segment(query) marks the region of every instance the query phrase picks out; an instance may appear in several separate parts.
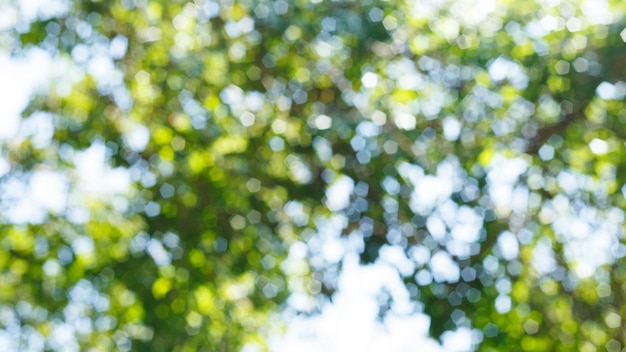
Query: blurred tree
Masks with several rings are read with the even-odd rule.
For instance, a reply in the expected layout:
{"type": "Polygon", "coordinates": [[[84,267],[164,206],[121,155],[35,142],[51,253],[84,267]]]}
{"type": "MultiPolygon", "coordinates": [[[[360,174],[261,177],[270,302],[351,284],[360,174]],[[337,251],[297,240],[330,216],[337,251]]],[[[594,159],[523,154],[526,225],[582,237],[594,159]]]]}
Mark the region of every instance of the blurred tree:
{"type": "Polygon", "coordinates": [[[413,1],[199,1],[124,0],[56,2],[33,13],[22,3],[4,4],[9,24],[0,34],[2,45],[17,58],[44,49],[64,72],[45,94],[35,97],[24,112],[19,132],[3,140],[2,157],[11,167],[2,177],[1,322],[4,334],[34,349],[153,350],[157,351],[236,350],[249,343],[261,346],[271,324],[268,318],[292,293],[331,295],[341,261],[329,259],[316,241],[318,229],[336,230],[344,243],[357,243],[364,264],[376,261],[381,250],[400,248],[414,265],[401,273],[415,300],[430,314],[433,337],[462,326],[475,328],[480,350],[620,350],[626,342],[620,319],[626,315],[622,183],[624,173],[626,109],[624,3],[616,1],[413,1]],[[56,185],[68,191],[62,205],[36,195],[56,185]],[[32,197],[45,214],[23,217],[24,197],[32,197]],[[308,260],[289,252],[307,242],[308,260]]]}

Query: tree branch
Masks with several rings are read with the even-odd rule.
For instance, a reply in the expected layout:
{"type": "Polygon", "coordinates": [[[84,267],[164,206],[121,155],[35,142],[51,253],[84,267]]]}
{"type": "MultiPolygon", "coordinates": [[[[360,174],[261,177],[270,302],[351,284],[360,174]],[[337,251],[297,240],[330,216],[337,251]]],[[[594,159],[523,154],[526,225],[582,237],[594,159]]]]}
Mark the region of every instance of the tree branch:
{"type": "Polygon", "coordinates": [[[562,120],[554,124],[546,126],[538,130],[535,136],[531,139],[530,139],[526,153],[532,155],[536,155],[541,147],[551,137],[556,134],[561,134],[571,125],[578,121],[583,120],[585,116],[583,112],[584,108],[581,108],[573,112],[565,115],[562,120]]]}

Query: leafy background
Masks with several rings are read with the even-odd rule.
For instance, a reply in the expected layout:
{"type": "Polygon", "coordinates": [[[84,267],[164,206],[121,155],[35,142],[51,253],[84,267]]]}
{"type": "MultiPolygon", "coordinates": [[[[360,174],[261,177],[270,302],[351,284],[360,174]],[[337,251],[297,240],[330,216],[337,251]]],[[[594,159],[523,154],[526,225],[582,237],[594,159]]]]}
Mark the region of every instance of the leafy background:
{"type": "MultiPolygon", "coordinates": [[[[321,317],[379,319],[378,328],[423,335],[423,339],[402,349],[570,351],[621,350],[626,340],[622,326],[626,272],[623,259],[625,121],[625,4],[617,1],[322,1],[56,1],[41,3],[7,1],[0,3],[0,38],[3,84],[0,171],[0,341],[15,350],[114,350],[195,351],[264,350],[285,331],[290,339],[299,323],[307,336],[307,324],[321,317]],[[357,308],[332,313],[340,305],[357,308]]],[[[326,348],[347,351],[368,339],[349,333],[326,348]]]]}

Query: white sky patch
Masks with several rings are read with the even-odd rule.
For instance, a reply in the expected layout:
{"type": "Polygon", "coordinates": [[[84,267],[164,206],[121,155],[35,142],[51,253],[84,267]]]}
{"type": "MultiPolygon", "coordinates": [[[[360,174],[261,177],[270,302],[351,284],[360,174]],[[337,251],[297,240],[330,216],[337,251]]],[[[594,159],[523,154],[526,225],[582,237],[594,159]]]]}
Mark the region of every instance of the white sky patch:
{"type": "Polygon", "coordinates": [[[93,239],[87,236],[82,235],[74,239],[71,244],[74,252],[79,255],[84,254],[89,254],[94,252],[95,248],[95,244],[93,239]]]}
{"type": "Polygon", "coordinates": [[[617,95],[617,91],[616,86],[608,82],[604,81],[605,82],[600,83],[596,89],[596,93],[601,99],[605,100],[609,100],[616,99],[617,95]]]}
{"type": "Polygon", "coordinates": [[[419,165],[411,164],[406,162],[402,162],[398,168],[398,171],[401,176],[407,179],[414,184],[418,182],[424,175],[424,171],[419,165]]]}
{"type": "Polygon", "coordinates": [[[285,213],[299,226],[304,226],[308,223],[309,219],[309,212],[305,210],[304,206],[300,202],[296,201],[289,201],[284,207],[285,213]]]}
{"type": "Polygon", "coordinates": [[[446,236],[446,226],[440,215],[437,212],[429,216],[426,222],[426,226],[429,232],[434,239],[440,242],[445,242],[446,236]]]}
{"type": "Polygon", "coordinates": [[[19,129],[21,114],[28,104],[33,93],[45,86],[50,76],[51,68],[51,59],[48,53],[41,49],[31,49],[26,52],[24,59],[12,59],[7,54],[0,53],[0,77],[4,77],[0,82],[0,96],[7,97],[11,99],[4,99],[2,104],[0,104],[0,116],[2,116],[2,122],[0,125],[0,142],[15,136],[19,129]]]}
{"type": "Polygon", "coordinates": [[[106,155],[106,148],[102,142],[94,142],[89,148],[83,151],[76,153],[74,160],[79,179],[79,185],[82,190],[90,194],[101,195],[108,193],[124,193],[130,188],[130,176],[128,170],[123,168],[112,168],[107,164],[106,155]]]}
{"type": "Polygon", "coordinates": [[[353,254],[346,257],[339,281],[339,289],[333,297],[333,302],[324,304],[320,315],[309,318],[294,316],[288,316],[289,325],[285,335],[271,337],[269,341],[271,350],[279,352],[295,351],[308,352],[327,351],[331,352],[356,351],[370,352],[387,351],[413,351],[417,350],[433,352],[445,351],[438,342],[428,337],[430,318],[422,313],[402,313],[403,309],[392,309],[381,323],[378,319],[379,306],[377,296],[383,292],[387,292],[392,300],[392,306],[407,307],[413,306],[408,293],[396,270],[383,262],[365,266],[358,265],[358,257],[353,254]]]}
{"type": "Polygon", "coordinates": [[[407,112],[397,112],[394,116],[394,121],[397,127],[404,130],[415,130],[417,121],[415,116],[414,115],[407,112]]]}
{"type": "Polygon", "coordinates": [[[354,187],[354,181],[350,178],[344,175],[337,178],[326,190],[326,199],[325,203],[329,210],[333,211],[337,211],[341,210],[345,208],[349,205],[350,196],[354,187]]]}
{"type": "Polygon", "coordinates": [[[591,25],[596,25],[594,24],[605,25],[610,24],[614,20],[614,16],[610,9],[607,0],[585,0],[581,6],[582,11],[585,16],[591,25]]]}
{"type": "Polygon", "coordinates": [[[499,295],[496,299],[494,304],[496,309],[500,314],[504,314],[510,311],[512,303],[511,300],[510,296],[506,295],[499,295]]]}
{"type": "Polygon", "coordinates": [[[44,222],[46,219],[46,214],[43,208],[37,205],[33,199],[29,195],[28,186],[21,181],[16,179],[10,179],[0,187],[2,213],[10,223],[19,224],[33,223],[38,224],[44,222]]]}
{"type": "MultiPolygon", "coordinates": [[[[314,299],[304,292],[293,292],[289,300],[290,308],[282,314],[288,324],[286,334],[270,336],[269,344],[271,351],[338,351],[424,351],[431,352],[448,351],[437,341],[428,337],[430,318],[423,313],[419,304],[415,304],[402,280],[402,276],[414,273],[416,265],[421,266],[432,262],[429,248],[419,246],[407,256],[400,246],[385,245],[381,248],[379,259],[373,264],[360,266],[358,257],[359,249],[353,244],[363,238],[353,234],[347,237],[341,236],[341,231],[347,223],[347,218],[340,214],[316,220],[318,231],[307,243],[296,243],[288,259],[290,263],[286,267],[292,272],[298,268],[297,261],[306,258],[308,247],[310,265],[317,270],[323,270],[326,265],[336,266],[337,262],[324,261],[323,253],[329,245],[336,246],[342,253],[340,260],[342,264],[336,293],[332,296],[332,303],[323,301],[320,314],[306,317],[295,314],[294,310],[309,312],[314,303],[314,299]],[[390,308],[382,320],[379,315],[381,294],[389,298],[390,308]]],[[[459,269],[445,251],[439,251],[434,260],[440,274],[450,281],[459,281],[459,269]]],[[[456,351],[471,351],[475,342],[462,334],[449,333],[443,342],[456,351]]]]}
{"type": "Polygon", "coordinates": [[[380,134],[381,130],[380,126],[372,122],[368,121],[364,121],[360,122],[356,129],[357,133],[362,136],[365,137],[374,137],[380,134]]]}
{"type": "Polygon", "coordinates": [[[335,214],[328,218],[320,218],[315,221],[318,229],[317,233],[308,242],[310,253],[310,258],[311,265],[318,269],[329,265],[333,265],[341,261],[344,255],[351,245],[350,240],[353,236],[347,238],[341,236],[341,231],[347,224],[347,218],[341,214],[335,214]]]}
{"type": "Polygon", "coordinates": [[[20,137],[24,138],[29,137],[34,148],[46,148],[50,143],[54,134],[55,126],[55,119],[54,115],[44,112],[39,112],[34,113],[29,117],[21,121],[20,132],[20,137]]]}
{"type": "Polygon", "coordinates": [[[411,200],[415,199],[414,203],[419,204],[418,208],[434,208],[440,200],[447,198],[452,194],[452,188],[447,181],[439,177],[430,175],[426,175],[415,185],[414,196],[411,200]]]}
{"type": "Polygon", "coordinates": [[[135,152],[139,152],[143,151],[146,147],[150,139],[150,132],[148,128],[142,125],[137,125],[129,132],[124,134],[123,139],[126,144],[135,152]]]}
{"type": "Polygon", "coordinates": [[[482,228],[483,220],[482,216],[478,215],[473,209],[467,206],[461,206],[455,213],[457,221],[454,225],[451,232],[453,238],[456,240],[469,243],[477,241],[479,238],[479,232],[482,228]]]}
{"type": "MultiPolygon", "coordinates": [[[[457,208],[453,208],[446,210],[449,214],[443,217],[450,228],[450,238],[444,243],[449,253],[460,258],[466,258],[474,254],[478,247],[471,245],[479,239],[483,224],[483,218],[476,211],[469,207],[465,206],[457,208]]],[[[443,207],[440,207],[437,212],[441,212],[443,207]]],[[[450,201],[449,203],[454,203],[450,201]]]]}
{"type": "Polygon", "coordinates": [[[265,97],[262,93],[255,91],[254,91],[246,93],[244,100],[245,104],[245,105],[250,111],[255,112],[259,111],[263,106],[265,97]]]}
{"type": "Polygon", "coordinates": [[[446,352],[468,352],[472,350],[472,332],[469,328],[462,327],[455,331],[447,331],[442,334],[441,339],[443,343],[443,346],[446,352]]]}
{"type": "Polygon", "coordinates": [[[532,261],[532,265],[535,269],[540,275],[548,274],[556,269],[557,265],[552,248],[552,244],[551,240],[543,236],[537,243],[537,244],[533,250],[532,261]]]}
{"type": "Polygon", "coordinates": [[[579,187],[584,186],[585,182],[585,177],[579,174],[575,174],[566,170],[561,170],[557,176],[557,181],[560,188],[568,194],[573,194],[579,190],[579,187]]]}
{"type": "Polygon", "coordinates": [[[312,126],[318,129],[319,130],[324,130],[329,129],[332,125],[332,118],[326,115],[322,114],[315,117],[312,122],[312,126]]]}
{"type": "MultiPolygon", "coordinates": [[[[495,206],[496,213],[501,216],[507,216],[511,211],[513,207],[514,187],[520,175],[524,173],[527,169],[527,163],[522,159],[518,158],[508,159],[498,155],[493,158],[490,164],[487,179],[489,183],[489,194],[495,206]]],[[[523,199],[523,194],[514,194],[519,199],[523,199]]]]}
{"type": "Polygon", "coordinates": [[[59,214],[65,210],[67,203],[68,181],[65,175],[57,172],[49,171],[35,171],[31,176],[29,184],[30,188],[30,194],[35,204],[53,213],[59,214]]]}
{"type": "Polygon", "coordinates": [[[523,67],[516,63],[508,59],[501,56],[499,57],[490,64],[488,68],[488,73],[492,80],[499,82],[508,79],[513,86],[518,89],[525,89],[528,85],[528,78],[525,73],[523,67]]]}
{"type": "Polygon", "coordinates": [[[398,170],[401,175],[409,180],[414,186],[414,190],[411,197],[410,204],[411,209],[415,212],[422,215],[427,215],[438,205],[450,198],[453,192],[459,189],[461,185],[461,179],[458,164],[455,159],[450,158],[445,160],[438,165],[437,170],[437,175],[424,175],[423,169],[419,166],[406,163],[401,165],[398,170]]]}
{"type": "Polygon", "coordinates": [[[412,247],[409,251],[410,256],[412,260],[416,263],[416,265],[421,267],[429,261],[431,253],[429,249],[425,247],[420,245],[417,245],[412,247]]]}
{"type": "Polygon", "coordinates": [[[53,324],[52,331],[48,339],[48,342],[53,349],[57,350],[64,349],[70,351],[75,351],[79,349],[75,336],[76,336],[76,332],[72,325],[65,323],[61,323],[57,320],[56,324],[53,324]]]}
{"type": "Polygon", "coordinates": [[[87,66],[87,72],[95,78],[100,84],[107,85],[116,86],[121,84],[123,79],[123,75],[115,69],[115,66],[112,58],[108,55],[99,55],[92,58],[89,62],[87,66]]]}
{"type": "Polygon", "coordinates": [[[462,125],[456,118],[452,117],[446,117],[443,121],[443,129],[445,138],[449,141],[453,141],[457,140],[460,134],[462,125]]]}
{"type": "Polygon", "coordinates": [[[48,213],[59,214],[65,210],[67,205],[67,195],[69,184],[66,176],[58,172],[46,170],[40,170],[32,173],[27,181],[21,180],[17,177],[11,178],[0,186],[0,194],[1,212],[9,222],[18,224],[33,223],[37,224],[46,221],[48,213]]]}
{"type": "Polygon", "coordinates": [[[323,58],[327,58],[331,56],[332,54],[333,49],[333,45],[325,41],[321,40],[320,40],[315,43],[315,50],[319,56],[323,58]]]}
{"type": "Polygon", "coordinates": [[[249,32],[254,29],[254,20],[249,17],[243,17],[239,22],[233,21],[228,21],[224,27],[229,37],[236,38],[240,36],[249,32]]]}
{"type": "Polygon", "coordinates": [[[388,263],[392,265],[401,275],[405,277],[411,275],[415,270],[415,263],[406,256],[403,248],[399,246],[394,246],[384,245],[380,250],[380,260],[388,263]]]}
{"type": "Polygon", "coordinates": [[[6,174],[10,171],[11,167],[8,161],[0,156],[0,177],[4,176],[6,174]]]}
{"type": "Polygon", "coordinates": [[[609,150],[609,146],[607,142],[601,139],[595,138],[589,143],[589,146],[592,152],[593,153],[597,155],[602,155],[606,154],[609,150]]]}
{"type": "Polygon", "coordinates": [[[576,275],[581,278],[592,276],[600,266],[610,263],[616,259],[624,256],[625,247],[619,243],[623,233],[622,225],[624,220],[624,212],[620,209],[616,208],[601,210],[579,204],[571,204],[565,196],[556,196],[553,202],[558,215],[552,225],[558,240],[564,244],[564,255],[576,275]]]}
{"type": "Polygon", "coordinates": [[[450,11],[454,16],[458,20],[465,26],[476,26],[480,24],[484,21],[490,19],[490,14],[494,12],[496,8],[496,4],[495,0],[462,0],[451,2],[450,11]]]}
{"type": "Polygon", "coordinates": [[[489,65],[488,72],[491,79],[497,81],[501,81],[507,78],[507,71],[510,64],[510,61],[502,58],[498,58],[489,65]]]}
{"type": "Polygon", "coordinates": [[[224,89],[220,94],[220,99],[225,103],[229,105],[238,105],[242,103],[244,99],[244,91],[236,85],[230,85],[224,89]]]}
{"type": "Polygon", "coordinates": [[[514,234],[508,231],[506,231],[499,236],[497,241],[498,249],[503,259],[507,260],[511,260],[516,259],[519,253],[519,244],[514,234]]]}
{"type": "Polygon", "coordinates": [[[460,276],[460,270],[458,265],[450,256],[447,252],[443,251],[437,251],[431,258],[430,263],[431,271],[433,275],[434,280],[438,282],[444,282],[454,283],[458,281],[460,276]]]}
{"type": "MultiPolygon", "coordinates": [[[[423,89],[426,83],[426,79],[424,77],[417,69],[415,62],[406,58],[402,58],[395,61],[389,62],[386,67],[385,71],[388,77],[396,82],[396,86],[401,89],[406,89],[419,90],[423,89]]],[[[421,60],[428,60],[433,63],[435,60],[423,56],[421,60]]]]}
{"type": "Polygon", "coordinates": [[[337,238],[327,240],[322,248],[321,254],[323,259],[328,263],[338,263],[343,257],[345,253],[345,249],[342,241],[337,238]]]}
{"type": "Polygon", "coordinates": [[[147,244],[146,249],[148,253],[153,259],[158,266],[165,266],[171,264],[171,258],[170,254],[166,251],[161,242],[155,239],[150,239],[147,244]]]}
{"type": "Polygon", "coordinates": [[[68,12],[70,3],[66,0],[23,0],[18,2],[21,19],[28,22],[32,22],[38,18],[44,20],[53,17],[62,15],[68,12]]]}
{"type": "Polygon", "coordinates": [[[125,54],[127,50],[128,46],[128,39],[122,35],[118,35],[112,39],[109,45],[109,52],[110,56],[114,59],[118,59],[122,58],[125,54]]]}
{"type": "Polygon", "coordinates": [[[5,2],[0,7],[0,30],[5,30],[10,29],[17,23],[19,14],[16,9],[5,2]]]}
{"type": "Polygon", "coordinates": [[[375,88],[378,83],[378,79],[379,79],[377,74],[373,72],[367,72],[362,76],[361,81],[364,87],[367,88],[375,88]]]}

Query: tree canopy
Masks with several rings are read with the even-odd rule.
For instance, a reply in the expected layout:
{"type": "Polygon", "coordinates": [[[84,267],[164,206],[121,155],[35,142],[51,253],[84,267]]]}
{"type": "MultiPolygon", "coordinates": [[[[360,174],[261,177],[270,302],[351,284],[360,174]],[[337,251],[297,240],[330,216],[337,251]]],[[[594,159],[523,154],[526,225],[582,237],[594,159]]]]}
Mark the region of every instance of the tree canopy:
{"type": "Polygon", "coordinates": [[[432,337],[463,326],[474,330],[477,350],[571,351],[621,350],[626,342],[621,318],[625,316],[626,266],[623,234],[626,143],[625,127],[626,3],[610,0],[513,2],[506,0],[371,0],[77,1],[56,0],[34,9],[27,1],[0,4],[0,44],[7,56],[50,71],[51,82],[10,117],[0,136],[0,338],[28,350],[76,350],[233,351],[248,345],[261,346],[272,328],[271,317],[297,295],[302,314],[315,314],[315,297],[333,296],[345,251],[357,251],[363,264],[376,262],[384,252],[410,263],[396,266],[414,302],[430,316],[432,337]],[[343,249],[329,254],[330,243],[343,249]]]}

